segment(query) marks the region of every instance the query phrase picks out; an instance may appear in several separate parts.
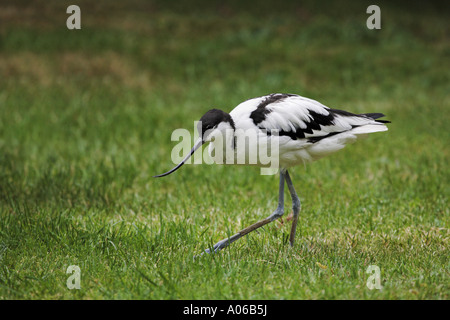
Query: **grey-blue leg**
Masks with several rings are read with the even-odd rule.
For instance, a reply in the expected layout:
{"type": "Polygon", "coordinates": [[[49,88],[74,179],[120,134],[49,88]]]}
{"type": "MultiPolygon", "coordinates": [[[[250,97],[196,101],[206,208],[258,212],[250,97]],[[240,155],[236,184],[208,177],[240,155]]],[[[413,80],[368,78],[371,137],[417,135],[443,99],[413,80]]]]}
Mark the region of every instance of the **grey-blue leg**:
{"type": "MultiPolygon", "coordinates": [[[[279,199],[277,209],[268,217],[240,231],[236,234],[230,237],[220,241],[213,246],[214,253],[226,247],[235,241],[249,233],[275,220],[283,215],[284,211],[284,189],[285,175],[285,171],[280,171],[279,194],[279,199]]],[[[211,253],[210,249],[206,249],[205,252],[207,253],[211,253]]]]}
{"type": "Polygon", "coordinates": [[[293,217],[291,230],[290,237],[289,241],[291,246],[294,246],[294,242],[299,213],[301,208],[301,205],[300,200],[296,192],[291,179],[288,172],[286,170],[285,175],[286,183],[288,187],[292,199],[293,209],[293,217]]]}

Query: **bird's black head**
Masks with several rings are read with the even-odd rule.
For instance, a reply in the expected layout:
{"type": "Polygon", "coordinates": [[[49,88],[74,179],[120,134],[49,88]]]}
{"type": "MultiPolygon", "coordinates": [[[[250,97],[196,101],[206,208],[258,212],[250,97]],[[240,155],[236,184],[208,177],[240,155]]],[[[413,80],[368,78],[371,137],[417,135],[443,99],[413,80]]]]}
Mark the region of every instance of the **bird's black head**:
{"type": "Polygon", "coordinates": [[[208,132],[218,127],[220,123],[228,123],[235,130],[235,125],[233,120],[231,116],[227,113],[221,110],[217,109],[212,109],[208,111],[201,117],[197,127],[199,135],[204,142],[206,140],[208,132]],[[206,132],[206,137],[205,135],[206,132]]]}

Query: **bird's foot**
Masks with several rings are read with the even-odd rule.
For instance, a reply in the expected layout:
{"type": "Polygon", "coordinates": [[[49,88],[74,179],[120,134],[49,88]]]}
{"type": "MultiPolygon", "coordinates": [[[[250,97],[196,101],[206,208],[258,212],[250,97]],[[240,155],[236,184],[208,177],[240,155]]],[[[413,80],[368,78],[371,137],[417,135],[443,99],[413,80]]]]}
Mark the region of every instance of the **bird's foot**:
{"type": "Polygon", "coordinates": [[[206,249],[205,251],[198,255],[194,256],[194,259],[200,256],[203,256],[206,252],[207,254],[216,253],[229,245],[240,237],[240,236],[241,235],[237,234],[233,236],[222,240],[217,243],[211,248],[206,249]]]}

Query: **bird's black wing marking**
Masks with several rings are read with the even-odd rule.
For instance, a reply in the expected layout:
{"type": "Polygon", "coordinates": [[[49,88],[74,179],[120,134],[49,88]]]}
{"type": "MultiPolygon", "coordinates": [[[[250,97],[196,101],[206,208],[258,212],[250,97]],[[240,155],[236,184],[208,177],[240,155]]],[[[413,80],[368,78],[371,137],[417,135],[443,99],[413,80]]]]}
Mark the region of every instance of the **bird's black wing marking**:
{"type": "Polygon", "coordinates": [[[293,96],[297,96],[298,95],[290,94],[270,94],[264,99],[250,115],[250,117],[253,121],[256,126],[266,119],[267,114],[268,114],[272,111],[266,107],[271,104],[276,102],[280,102],[286,98],[293,96]]]}
{"type": "Polygon", "coordinates": [[[359,114],[359,116],[364,116],[370,118],[374,120],[376,120],[376,122],[383,123],[391,123],[390,121],[386,120],[377,120],[380,118],[386,116],[382,113],[366,113],[362,114],[359,114]]]}
{"type": "MultiPolygon", "coordinates": [[[[302,139],[306,138],[305,134],[314,134],[314,130],[318,131],[322,129],[322,127],[335,125],[334,120],[338,114],[345,116],[358,116],[351,113],[341,110],[327,109],[328,115],[321,114],[314,111],[307,109],[310,117],[309,121],[304,121],[304,124],[306,124],[306,128],[301,128],[300,126],[293,124],[295,131],[291,130],[288,131],[284,130],[279,130],[278,133],[279,136],[289,136],[292,140],[302,139]]],[[[308,137],[308,141],[313,143],[318,141],[328,136],[334,135],[344,131],[333,132],[329,133],[324,131],[323,135],[308,137]]],[[[266,133],[270,135],[270,132],[266,133]]]]}

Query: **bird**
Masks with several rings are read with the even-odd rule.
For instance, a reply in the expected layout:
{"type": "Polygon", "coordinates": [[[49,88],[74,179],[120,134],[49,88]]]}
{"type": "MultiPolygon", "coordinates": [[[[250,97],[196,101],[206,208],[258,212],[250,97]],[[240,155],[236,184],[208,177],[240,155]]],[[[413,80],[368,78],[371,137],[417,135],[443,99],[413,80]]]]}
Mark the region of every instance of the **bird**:
{"type": "Polygon", "coordinates": [[[277,169],[279,173],[278,204],[275,210],[267,217],[241,230],[235,234],[218,242],[202,253],[215,253],[253,231],[283,216],[284,212],[284,188],[286,184],[292,201],[292,223],[289,238],[289,246],[294,246],[297,225],[301,208],[300,199],[295,189],[288,170],[295,166],[312,162],[336,152],[370,133],[387,131],[389,121],[379,119],[386,115],[379,113],[368,113],[356,114],[343,110],[330,108],[317,101],[296,94],[282,93],[274,93],[250,99],[237,105],[229,114],[219,109],[211,109],[202,116],[197,124],[197,128],[199,137],[191,150],[179,164],[165,173],[153,176],[157,178],[166,176],[176,171],[205,143],[209,143],[208,153],[215,163],[223,164],[225,159],[231,159],[231,164],[236,164],[236,160],[246,159],[237,164],[267,167],[267,163],[258,158],[251,163],[247,160],[256,152],[248,146],[256,146],[267,151],[273,145],[277,148],[276,159],[277,169]],[[248,141],[244,148],[238,146],[237,142],[247,135],[254,138],[248,141]]]}

